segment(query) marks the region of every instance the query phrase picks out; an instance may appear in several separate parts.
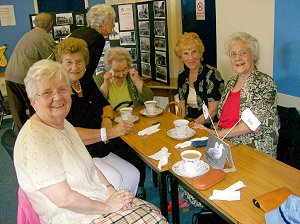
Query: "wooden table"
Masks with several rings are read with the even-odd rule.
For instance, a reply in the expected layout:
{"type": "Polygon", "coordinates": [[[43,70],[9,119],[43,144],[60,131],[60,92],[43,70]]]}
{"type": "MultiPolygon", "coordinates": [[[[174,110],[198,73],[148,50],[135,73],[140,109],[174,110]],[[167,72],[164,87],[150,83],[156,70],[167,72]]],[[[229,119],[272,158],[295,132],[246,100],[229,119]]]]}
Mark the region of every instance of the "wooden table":
{"type": "MultiPolygon", "coordinates": [[[[175,149],[175,145],[176,145],[185,141],[189,139],[178,141],[180,140],[173,139],[167,136],[167,131],[174,128],[173,121],[179,118],[179,117],[169,112],[165,111],[162,114],[155,117],[145,117],[140,115],[139,111],[145,107],[138,107],[134,109],[133,114],[138,115],[139,119],[135,124],[133,131],[129,134],[120,137],[128,144],[128,145],[134,149],[145,163],[149,166],[157,173],[160,180],[159,182],[160,202],[162,210],[162,214],[168,219],[167,200],[167,193],[166,178],[169,172],[168,172],[177,161],[181,160],[180,154],[182,150],[186,150],[188,148],[182,149],[175,149]],[[158,161],[152,159],[148,157],[162,149],[163,147],[167,147],[171,154],[167,165],[163,166],[161,170],[158,169],[158,161]],[[160,122],[160,131],[148,136],[143,136],[141,137],[136,134],[140,131],[150,126],[156,122],[160,122]]],[[[193,138],[197,137],[208,136],[208,133],[205,131],[197,131],[195,136],[193,138]]]]}
{"type": "MultiPolygon", "coordinates": [[[[300,194],[300,171],[268,156],[261,153],[247,146],[238,146],[231,149],[234,162],[237,172],[227,173],[225,179],[208,190],[200,191],[191,186],[192,179],[191,179],[178,176],[171,170],[172,201],[172,205],[178,205],[178,192],[177,188],[179,183],[194,196],[224,219],[231,223],[265,223],[264,215],[264,211],[254,206],[252,199],[256,197],[272,191],[282,187],[287,187],[295,194],[299,196],[300,194]],[[212,194],[213,189],[223,190],[236,182],[242,180],[247,187],[241,189],[241,201],[212,201],[208,199],[212,194]]],[[[178,210],[178,206],[172,206],[173,223],[179,223],[178,210]]]]}

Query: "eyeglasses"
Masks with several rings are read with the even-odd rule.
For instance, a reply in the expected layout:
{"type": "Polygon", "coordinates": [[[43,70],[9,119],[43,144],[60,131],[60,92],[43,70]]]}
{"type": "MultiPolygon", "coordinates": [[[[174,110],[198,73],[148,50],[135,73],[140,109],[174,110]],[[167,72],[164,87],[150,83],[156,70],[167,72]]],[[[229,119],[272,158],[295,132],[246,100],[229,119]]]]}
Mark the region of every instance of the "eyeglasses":
{"type": "Polygon", "coordinates": [[[245,57],[249,55],[249,53],[250,52],[246,51],[240,50],[242,51],[236,52],[232,51],[234,52],[229,52],[227,55],[231,58],[235,58],[236,56],[245,57]]]}
{"type": "Polygon", "coordinates": [[[113,70],[114,72],[114,74],[122,75],[123,76],[129,73],[127,72],[129,71],[127,67],[126,69],[121,70],[123,71],[117,70],[113,70]]]}
{"type": "Polygon", "coordinates": [[[40,96],[44,98],[44,99],[48,99],[53,98],[56,94],[57,93],[61,95],[69,95],[71,94],[71,90],[68,88],[62,88],[58,89],[48,89],[44,92],[41,94],[37,94],[35,95],[40,96]]]}

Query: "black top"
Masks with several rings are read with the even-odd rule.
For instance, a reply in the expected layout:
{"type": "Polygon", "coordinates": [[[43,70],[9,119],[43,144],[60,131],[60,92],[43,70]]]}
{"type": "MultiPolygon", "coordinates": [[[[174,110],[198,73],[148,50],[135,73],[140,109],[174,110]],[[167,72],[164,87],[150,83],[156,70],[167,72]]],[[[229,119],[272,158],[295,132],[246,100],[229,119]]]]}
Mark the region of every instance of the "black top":
{"type": "Polygon", "coordinates": [[[71,34],[71,37],[83,39],[87,43],[89,51],[89,62],[87,66],[86,67],[86,71],[84,75],[81,79],[80,81],[81,83],[85,82],[89,83],[90,82],[94,82],[93,77],[93,75],[97,67],[105,45],[105,38],[95,30],[89,27],[82,27],[77,29],[71,34]]]}
{"type": "MultiPolygon", "coordinates": [[[[81,87],[83,92],[83,97],[79,97],[75,91],[72,97],[72,105],[69,113],[66,118],[74,127],[78,127],[94,129],[99,129],[101,128],[103,109],[105,106],[110,105],[109,103],[100,91],[94,82],[89,83],[91,84],[81,83],[81,87]]],[[[86,145],[89,152],[92,157],[103,157],[109,154],[110,151],[108,146],[107,148],[102,141],[90,145],[86,145]]],[[[100,130],[99,133],[100,136],[100,130]]]]}
{"type": "MultiPolygon", "coordinates": [[[[194,88],[196,92],[197,98],[197,102],[198,106],[197,108],[193,108],[186,103],[186,109],[185,113],[187,117],[194,118],[199,117],[202,113],[202,106],[203,100],[208,107],[208,102],[219,101],[223,92],[224,88],[224,82],[218,70],[210,65],[204,64],[199,69],[197,79],[194,83],[194,88]]],[[[190,70],[186,67],[178,76],[178,84],[179,100],[182,100],[186,102],[189,94],[189,74],[190,70]]]]}

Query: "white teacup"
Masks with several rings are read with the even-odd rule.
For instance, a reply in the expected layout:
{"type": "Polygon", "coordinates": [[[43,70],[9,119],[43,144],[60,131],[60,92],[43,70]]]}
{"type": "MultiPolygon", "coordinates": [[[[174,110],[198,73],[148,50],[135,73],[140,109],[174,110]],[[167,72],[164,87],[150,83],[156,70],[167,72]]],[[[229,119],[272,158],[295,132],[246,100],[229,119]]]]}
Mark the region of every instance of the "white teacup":
{"type": "Polygon", "coordinates": [[[182,152],[181,155],[183,162],[183,167],[186,174],[192,175],[196,174],[196,173],[198,170],[201,156],[202,156],[201,152],[194,150],[186,150],[182,152]]]}
{"type": "Polygon", "coordinates": [[[144,102],[144,104],[146,108],[147,113],[150,114],[155,114],[156,112],[156,106],[157,102],[153,100],[149,101],[144,102]]]}
{"type": "Polygon", "coordinates": [[[173,122],[175,126],[176,135],[179,137],[183,137],[186,136],[189,129],[189,125],[188,127],[189,122],[188,120],[182,119],[178,119],[173,122]]]}
{"type": "Polygon", "coordinates": [[[121,115],[121,119],[124,120],[130,120],[131,116],[132,116],[132,112],[133,108],[129,107],[126,107],[122,108],[119,110],[121,115]]]}

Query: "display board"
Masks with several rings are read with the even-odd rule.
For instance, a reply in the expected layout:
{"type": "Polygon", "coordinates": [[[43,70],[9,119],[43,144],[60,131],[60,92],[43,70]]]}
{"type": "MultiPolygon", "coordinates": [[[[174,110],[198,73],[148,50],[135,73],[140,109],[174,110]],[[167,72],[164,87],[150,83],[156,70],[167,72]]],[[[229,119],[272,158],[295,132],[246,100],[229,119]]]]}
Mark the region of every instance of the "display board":
{"type": "MultiPolygon", "coordinates": [[[[53,19],[53,27],[51,33],[53,37],[57,42],[71,34],[74,30],[78,28],[86,25],[86,20],[85,16],[86,14],[86,10],[79,10],[81,11],[67,12],[63,12],[59,13],[49,12],[53,19]]],[[[30,14],[29,16],[31,27],[32,28],[34,28],[34,24],[33,22],[35,18],[36,14],[30,14]]]]}
{"type": "MultiPolygon", "coordinates": [[[[161,0],[159,1],[151,1],[140,3],[112,5],[116,13],[116,18],[114,31],[107,39],[106,46],[105,48],[120,46],[128,49],[133,59],[133,64],[132,66],[137,68],[139,72],[143,77],[167,84],[170,84],[169,64],[167,26],[167,19],[166,0],[161,0]]],[[[103,57],[101,57],[97,71],[100,72],[104,69],[103,57]]]]}
{"type": "MultiPolygon", "coordinates": [[[[126,48],[130,53],[133,60],[132,67],[135,67],[143,77],[163,83],[168,84],[170,83],[169,65],[169,60],[167,17],[166,0],[157,0],[140,3],[126,4],[112,5],[116,13],[115,25],[113,33],[105,38],[106,40],[105,46],[97,68],[95,73],[99,73],[105,70],[104,59],[104,53],[109,48],[119,46],[126,48]]],[[[57,42],[65,38],[78,28],[86,25],[86,10],[72,12],[50,13],[53,19],[53,28],[51,33],[53,37],[57,42]]],[[[35,28],[33,22],[36,14],[29,15],[31,24],[31,28],[35,28]]]]}

